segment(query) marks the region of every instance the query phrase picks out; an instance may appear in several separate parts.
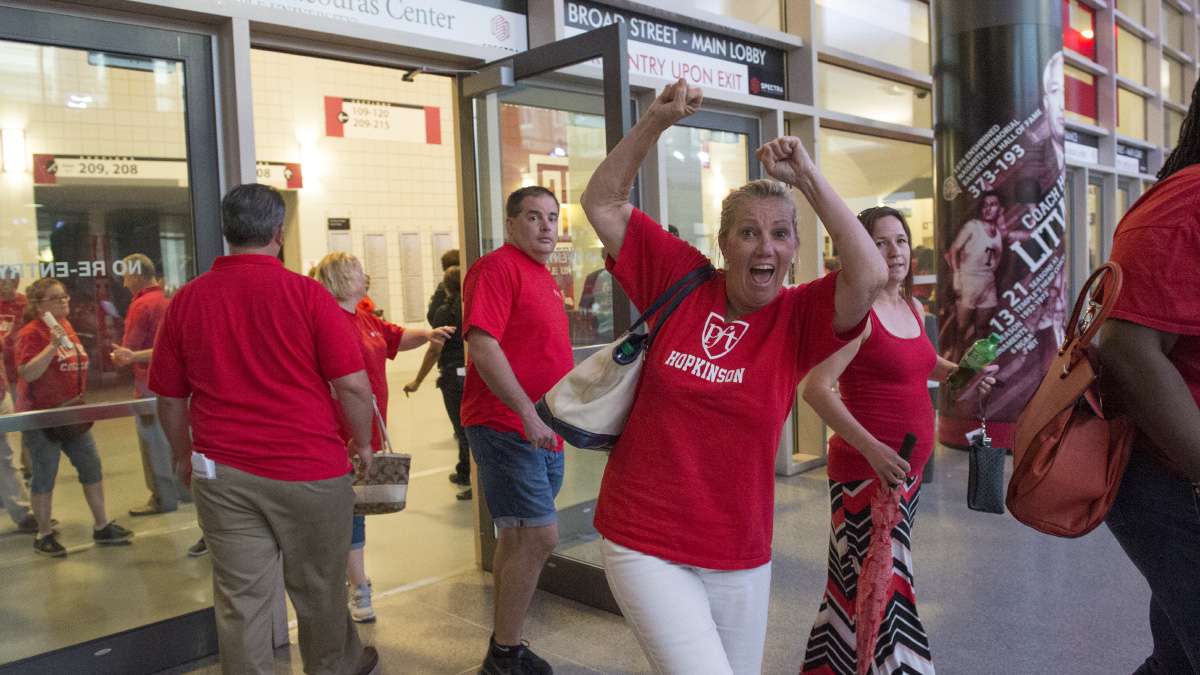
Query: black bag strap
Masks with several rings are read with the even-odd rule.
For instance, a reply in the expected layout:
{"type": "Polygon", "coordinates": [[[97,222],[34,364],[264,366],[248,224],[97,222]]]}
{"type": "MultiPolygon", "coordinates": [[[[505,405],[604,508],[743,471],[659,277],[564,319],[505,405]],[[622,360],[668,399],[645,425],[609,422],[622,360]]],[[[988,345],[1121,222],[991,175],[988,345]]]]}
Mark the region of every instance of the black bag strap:
{"type": "Polygon", "coordinates": [[[656,314],[660,316],[653,329],[645,339],[643,348],[648,349],[661,327],[682,301],[694,290],[704,283],[715,273],[715,269],[708,263],[693,270],[678,280],[655,300],[629,329],[631,333],[644,324],[656,314]]]}

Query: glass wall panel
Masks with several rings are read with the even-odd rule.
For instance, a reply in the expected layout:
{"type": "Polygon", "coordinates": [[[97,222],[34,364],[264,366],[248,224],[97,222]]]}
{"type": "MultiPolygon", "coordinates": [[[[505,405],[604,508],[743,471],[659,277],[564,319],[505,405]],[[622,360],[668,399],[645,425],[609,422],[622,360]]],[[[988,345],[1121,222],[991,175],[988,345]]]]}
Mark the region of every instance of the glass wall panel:
{"type": "MultiPolygon", "coordinates": [[[[185,70],[181,61],[0,41],[0,221],[0,335],[5,359],[0,369],[0,414],[77,405],[121,401],[148,396],[144,387],[135,390],[133,370],[117,348],[150,349],[156,325],[138,323],[145,331],[139,337],[127,322],[135,292],[157,285],[169,296],[196,273],[185,107],[185,70]],[[52,320],[67,330],[71,346],[51,346],[48,325],[52,320]]],[[[212,606],[207,561],[186,558],[184,552],[197,536],[193,509],[178,507],[183,492],[170,475],[152,487],[142,468],[169,459],[169,448],[157,444],[143,457],[133,416],[97,422],[88,433],[98,452],[97,473],[79,476],[90,484],[91,509],[70,462],[63,458],[52,470],[46,462],[33,463],[23,445],[36,455],[59,457],[60,449],[40,429],[0,435],[0,497],[17,531],[0,536],[0,565],[6,580],[0,587],[1,664],[212,606]],[[24,477],[50,495],[63,562],[37,555],[32,545],[36,525],[24,477]],[[95,547],[92,525],[113,519],[136,533],[129,546],[95,547]],[[134,520],[126,514],[130,508],[150,513],[134,520]],[[155,501],[150,490],[162,488],[161,501],[155,501]]],[[[50,511],[42,509],[43,533],[50,531],[50,511]]]]}
{"type": "MultiPolygon", "coordinates": [[[[854,212],[876,205],[889,205],[904,213],[912,231],[914,274],[936,275],[936,251],[934,239],[934,216],[932,150],[930,146],[822,128],[819,146],[821,170],[854,212]]],[[[914,291],[925,302],[930,302],[934,288],[932,284],[914,291]]],[[[827,244],[826,254],[831,253],[827,244]]]]}
{"type": "Polygon", "coordinates": [[[820,44],[857,54],[887,63],[923,73],[930,73],[930,28],[928,4],[915,0],[874,0],[870,2],[846,2],[842,0],[817,0],[815,10],[820,44]]]}
{"type": "Polygon", "coordinates": [[[551,270],[559,284],[571,319],[572,343],[577,346],[593,345],[614,340],[611,276],[604,271],[603,248],[579,204],[579,199],[592,173],[606,154],[603,116],[557,109],[505,103],[500,107],[501,153],[501,186],[504,194],[526,185],[542,185],[555,192],[560,200],[559,243],[550,262],[551,270]]]}
{"type": "Polygon", "coordinates": [[[1087,241],[1089,260],[1089,270],[1095,270],[1103,261],[1102,254],[1103,241],[1102,232],[1102,201],[1101,197],[1102,187],[1096,183],[1089,183],[1087,189],[1087,241]]]}
{"type": "Polygon", "coordinates": [[[717,233],[720,222],[721,203],[730,191],[748,182],[748,138],[746,134],[680,126],[673,126],[664,133],[661,142],[666,155],[668,208],[671,224],[677,228],[679,236],[716,262],[721,258],[717,242],[717,233]]]}
{"type": "Polygon", "coordinates": [[[1144,140],[1146,136],[1145,110],[1146,104],[1145,99],[1140,95],[1125,89],[1117,87],[1117,112],[1118,116],[1117,133],[1123,135],[1144,140]]]}
{"type": "Polygon", "coordinates": [[[1161,65],[1161,90],[1163,98],[1182,104],[1186,104],[1185,93],[1184,67],[1182,63],[1164,55],[1161,65]]]}
{"type": "Polygon", "coordinates": [[[1098,124],[1096,76],[1069,65],[1064,65],[1066,118],[1073,120],[1094,125],[1098,124]]]}
{"type": "Polygon", "coordinates": [[[1164,43],[1180,51],[1184,51],[1185,15],[1166,2],[1162,2],[1162,39],[1164,43]]]}
{"type": "Polygon", "coordinates": [[[1117,36],[1116,42],[1117,48],[1117,71],[1119,75],[1141,84],[1145,83],[1145,42],[1119,25],[1116,30],[1117,36]]]}
{"type": "MultiPolygon", "coordinates": [[[[459,210],[454,79],[422,72],[406,82],[403,70],[255,49],[249,54],[258,180],[279,188],[286,204],[283,262],[290,270],[305,273],[331,251],[347,251],[359,259],[370,279],[368,298],[382,319],[411,328],[425,326],[431,295],[444,278],[440,261],[443,252],[458,248],[459,210]]],[[[416,375],[426,350],[423,346],[400,352],[386,363],[385,374],[389,392],[386,408],[390,439],[398,451],[416,454],[429,475],[414,471],[407,512],[429,513],[434,517],[372,516],[367,525],[366,569],[377,593],[432,576],[447,568],[470,566],[474,559],[471,501],[455,499],[461,488],[446,480],[446,475],[457,472],[458,448],[434,371],[409,395],[402,390],[416,375]]]]}
{"type": "Polygon", "coordinates": [[[1184,115],[1173,110],[1169,109],[1164,109],[1164,135],[1163,146],[1167,148],[1173,148],[1177,145],[1184,115]]]}
{"type": "Polygon", "coordinates": [[[1131,19],[1140,24],[1145,24],[1145,4],[1144,0],[1116,0],[1115,7],[1121,12],[1131,19]]]}
{"type": "Polygon", "coordinates": [[[818,63],[818,105],[827,109],[905,126],[928,127],[932,125],[932,98],[927,90],[869,75],[849,69],[824,63],[818,63]]]}
{"type": "Polygon", "coordinates": [[[1092,60],[1096,60],[1095,31],[1095,11],[1078,0],[1063,0],[1064,46],[1092,60]]]}
{"type": "Polygon", "coordinates": [[[737,19],[775,30],[783,30],[781,0],[685,0],[670,8],[678,12],[678,5],[691,6],[696,9],[737,19]]]}

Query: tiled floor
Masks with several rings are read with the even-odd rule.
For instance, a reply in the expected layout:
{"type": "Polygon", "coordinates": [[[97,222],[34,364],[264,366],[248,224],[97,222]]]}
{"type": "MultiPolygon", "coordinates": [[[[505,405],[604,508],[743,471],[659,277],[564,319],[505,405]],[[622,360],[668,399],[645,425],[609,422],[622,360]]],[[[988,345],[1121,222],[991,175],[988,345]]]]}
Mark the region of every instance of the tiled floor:
{"type": "MultiPolygon", "coordinates": [[[[965,509],[966,456],[956,451],[939,449],[934,479],[922,493],[914,539],[918,603],[932,642],[935,661],[941,673],[991,675],[1050,673],[1065,675],[1131,672],[1150,649],[1146,622],[1148,591],[1105,528],[1075,541],[1050,538],[1023,527],[1008,516],[978,514],[965,509]]],[[[399,592],[377,592],[378,623],[361,628],[365,639],[380,648],[384,673],[475,673],[490,631],[491,600],[489,575],[471,571],[399,592]]],[[[773,592],[764,673],[796,673],[824,582],[828,518],[826,484],[820,471],[778,480],[773,592]]],[[[646,673],[650,670],[634,638],[619,617],[539,592],[526,631],[535,649],[553,663],[557,673],[646,673]]],[[[301,673],[295,645],[278,654],[276,673],[301,673]]],[[[220,670],[210,659],[173,672],[214,674],[220,670]]]]}

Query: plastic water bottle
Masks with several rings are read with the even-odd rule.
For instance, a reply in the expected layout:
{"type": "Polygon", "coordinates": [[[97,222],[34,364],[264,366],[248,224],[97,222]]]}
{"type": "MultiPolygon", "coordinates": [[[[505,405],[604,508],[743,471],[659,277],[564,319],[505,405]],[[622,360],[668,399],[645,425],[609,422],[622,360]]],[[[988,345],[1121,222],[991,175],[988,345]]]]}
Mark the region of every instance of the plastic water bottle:
{"type": "Polygon", "coordinates": [[[976,340],[967,351],[959,362],[958,367],[949,377],[948,384],[952,391],[960,390],[968,383],[985,367],[997,358],[999,351],[1000,335],[992,333],[985,338],[976,340]]]}

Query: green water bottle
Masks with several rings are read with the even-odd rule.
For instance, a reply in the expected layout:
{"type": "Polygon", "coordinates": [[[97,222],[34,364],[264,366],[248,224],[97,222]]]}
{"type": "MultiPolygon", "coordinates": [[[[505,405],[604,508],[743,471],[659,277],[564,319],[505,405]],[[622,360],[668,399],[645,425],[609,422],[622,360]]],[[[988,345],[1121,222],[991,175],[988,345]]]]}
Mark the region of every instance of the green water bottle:
{"type": "Polygon", "coordinates": [[[957,368],[949,377],[948,382],[951,391],[961,390],[968,383],[985,367],[996,359],[998,355],[998,349],[1001,338],[997,333],[990,333],[987,338],[976,340],[967,351],[960,361],[957,368]]]}

